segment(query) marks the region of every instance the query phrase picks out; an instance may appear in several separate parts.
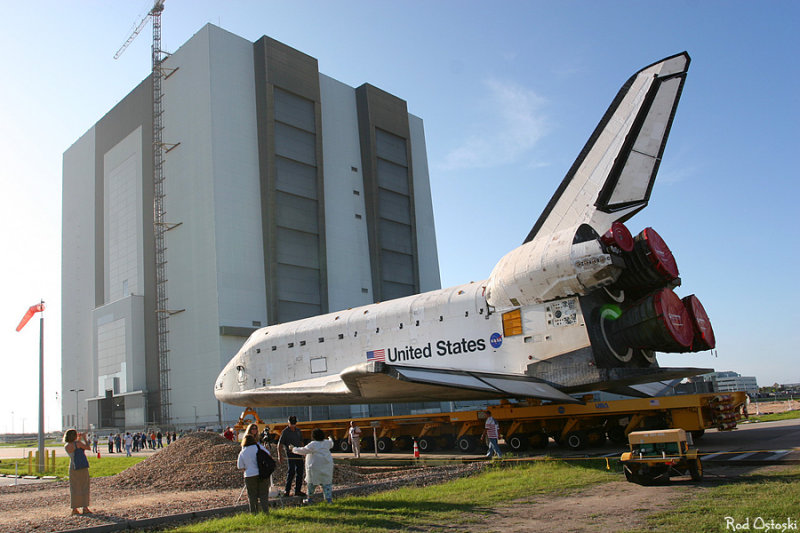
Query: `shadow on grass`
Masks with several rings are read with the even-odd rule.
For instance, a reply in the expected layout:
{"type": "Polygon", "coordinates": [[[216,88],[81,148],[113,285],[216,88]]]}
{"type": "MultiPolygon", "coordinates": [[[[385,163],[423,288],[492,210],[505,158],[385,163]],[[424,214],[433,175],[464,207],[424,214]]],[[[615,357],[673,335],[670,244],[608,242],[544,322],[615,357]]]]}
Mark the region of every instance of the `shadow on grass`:
{"type": "Polygon", "coordinates": [[[474,513],[484,513],[492,511],[489,507],[473,504],[433,502],[399,499],[383,499],[379,501],[348,498],[336,501],[332,505],[318,504],[305,508],[310,512],[283,517],[272,516],[280,521],[285,520],[294,524],[308,524],[337,526],[338,528],[349,529],[367,528],[376,529],[414,531],[423,528],[427,524],[443,524],[447,516],[460,516],[465,517],[474,513]]]}

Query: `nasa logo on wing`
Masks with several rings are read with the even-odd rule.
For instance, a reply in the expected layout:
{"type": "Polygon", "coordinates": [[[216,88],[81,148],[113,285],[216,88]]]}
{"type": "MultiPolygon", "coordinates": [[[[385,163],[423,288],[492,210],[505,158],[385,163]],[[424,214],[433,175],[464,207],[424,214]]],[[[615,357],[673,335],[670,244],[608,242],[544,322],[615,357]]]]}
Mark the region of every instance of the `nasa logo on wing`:
{"type": "Polygon", "coordinates": [[[495,333],[491,335],[490,339],[490,343],[492,347],[496,349],[500,347],[501,346],[503,341],[502,336],[502,335],[498,333],[495,333]]]}

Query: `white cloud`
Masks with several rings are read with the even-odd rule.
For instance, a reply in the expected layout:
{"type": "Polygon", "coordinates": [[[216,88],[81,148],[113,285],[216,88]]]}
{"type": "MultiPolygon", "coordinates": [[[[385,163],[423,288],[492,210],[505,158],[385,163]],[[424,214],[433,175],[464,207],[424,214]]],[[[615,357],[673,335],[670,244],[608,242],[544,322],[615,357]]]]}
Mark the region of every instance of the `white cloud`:
{"type": "Polygon", "coordinates": [[[512,82],[489,79],[484,82],[488,93],[482,105],[475,107],[478,120],[466,133],[466,138],[457,146],[450,151],[438,165],[443,170],[453,170],[469,168],[487,168],[514,162],[532,148],[547,130],[547,120],[541,110],[544,106],[545,100],[529,89],[512,82]]]}

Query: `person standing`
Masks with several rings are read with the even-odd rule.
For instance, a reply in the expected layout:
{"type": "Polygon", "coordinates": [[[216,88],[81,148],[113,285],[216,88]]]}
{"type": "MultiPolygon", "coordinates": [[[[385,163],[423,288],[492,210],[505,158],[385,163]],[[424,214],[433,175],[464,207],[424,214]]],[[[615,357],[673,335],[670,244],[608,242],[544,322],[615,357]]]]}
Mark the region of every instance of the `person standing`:
{"type": "Polygon", "coordinates": [[[360,450],[361,430],[359,426],[354,421],[350,421],[350,427],[348,430],[348,441],[350,442],[353,453],[355,458],[360,458],[360,450]]]}
{"type": "Polygon", "coordinates": [[[157,448],[161,449],[162,447],[163,449],[163,435],[161,431],[159,430],[157,433],[156,438],[157,436],[157,448]]]}
{"type": "Polygon", "coordinates": [[[96,432],[92,436],[92,449],[93,453],[98,453],[98,436],[96,432]]]}
{"type": "Polygon", "coordinates": [[[109,434],[108,439],[107,446],[108,444],[108,451],[109,453],[113,453],[113,448],[114,444],[113,439],[113,435],[109,434]]]}
{"type": "Polygon", "coordinates": [[[302,434],[300,430],[296,425],[298,419],[294,416],[290,416],[288,420],[288,425],[281,433],[278,443],[278,458],[279,462],[283,462],[284,454],[288,459],[287,477],[285,488],[285,493],[288,497],[291,490],[293,479],[295,479],[295,490],[294,495],[299,496],[306,497],[306,494],[301,491],[303,479],[304,463],[304,459],[302,455],[296,454],[289,449],[289,445],[297,447],[303,446],[302,434]]]}
{"type": "Polygon", "coordinates": [[[126,456],[130,457],[133,443],[133,439],[130,433],[131,432],[126,432],[124,443],[126,451],[126,456]]]}
{"type": "Polygon", "coordinates": [[[491,412],[487,410],[485,413],[487,418],[486,418],[484,434],[487,440],[488,446],[489,448],[486,457],[491,457],[494,453],[498,458],[502,457],[498,444],[499,434],[499,425],[492,416],[491,412]]]}
{"type": "Polygon", "coordinates": [[[68,429],[65,433],[63,439],[65,446],[65,450],[70,458],[69,476],[70,486],[70,504],[72,508],[72,515],[76,515],[81,514],[78,509],[82,507],[82,514],[91,514],[92,512],[89,508],[90,489],[89,484],[89,463],[84,451],[91,449],[86,439],[85,434],[79,433],[74,429],[68,429]]]}
{"type": "Polygon", "coordinates": [[[312,433],[313,441],[303,447],[288,446],[291,452],[304,456],[308,456],[305,466],[305,470],[308,495],[303,503],[310,503],[317,485],[320,485],[325,499],[327,503],[332,503],[332,486],[334,462],[331,453],[333,442],[331,438],[325,439],[323,430],[315,428],[312,433]]]}
{"type": "Polygon", "coordinates": [[[251,513],[256,514],[258,511],[260,502],[260,510],[265,513],[269,513],[269,492],[270,480],[267,478],[261,478],[259,474],[259,470],[257,458],[257,452],[260,449],[271,455],[268,449],[258,443],[258,426],[255,424],[250,424],[245,433],[241,446],[242,447],[237,460],[237,469],[244,469],[244,474],[245,486],[248,494],[249,506],[251,513]]]}

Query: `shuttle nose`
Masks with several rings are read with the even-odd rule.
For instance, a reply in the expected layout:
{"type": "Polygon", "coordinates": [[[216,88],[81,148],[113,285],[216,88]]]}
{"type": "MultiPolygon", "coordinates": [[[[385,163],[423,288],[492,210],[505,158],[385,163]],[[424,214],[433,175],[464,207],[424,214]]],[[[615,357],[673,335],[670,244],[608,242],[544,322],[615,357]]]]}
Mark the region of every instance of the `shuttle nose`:
{"type": "Polygon", "coordinates": [[[216,398],[221,401],[226,401],[232,393],[237,392],[235,387],[237,383],[237,366],[242,366],[238,361],[240,357],[238,354],[232,358],[219,374],[215,382],[214,389],[214,393],[216,398]]]}

